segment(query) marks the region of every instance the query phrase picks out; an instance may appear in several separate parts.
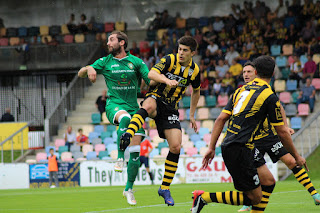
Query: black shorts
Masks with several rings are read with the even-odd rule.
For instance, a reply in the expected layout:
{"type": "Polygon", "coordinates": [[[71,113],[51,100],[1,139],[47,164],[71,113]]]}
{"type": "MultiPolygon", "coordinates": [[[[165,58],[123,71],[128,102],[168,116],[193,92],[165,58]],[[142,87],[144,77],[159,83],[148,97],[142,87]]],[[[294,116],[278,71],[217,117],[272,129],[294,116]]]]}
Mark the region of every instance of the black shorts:
{"type": "Polygon", "coordinates": [[[242,191],[247,191],[252,190],[260,186],[260,181],[258,175],[257,170],[254,164],[254,154],[255,150],[251,150],[243,144],[237,143],[233,143],[225,146],[222,144],[221,149],[222,147],[222,155],[226,166],[233,179],[235,189],[242,191]]]}
{"type": "Polygon", "coordinates": [[[141,162],[140,166],[142,166],[143,163],[147,169],[148,167],[149,169],[149,158],[144,156],[140,156],[140,164],[141,162]]]}
{"type": "Polygon", "coordinates": [[[157,114],[155,118],[154,118],[157,128],[158,133],[160,138],[166,139],[165,137],[164,130],[167,129],[180,129],[181,131],[181,127],[179,119],[179,113],[177,109],[175,109],[175,105],[164,102],[162,99],[157,97],[153,95],[147,96],[155,99],[157,104],[157,114]]]}
{"type": "Polygon", "coordinates": [[[283,156],[289,153],[286,150],[283,145],[280,141],[276,141],[273,143],[264,143],[263,141],[261,142],[255,142],[255,146],[260,152],[263,157],[267,152],[270,157],[273,163],[275,163],[283,156]]]}
{"type": "Polygon", "coordinates": [[[265,164],[266,162],[264,158],[264,154],[263,156],[262,154],[255,146],[254,151],[254,164],[256,168],[258,168],[265,164]]]}

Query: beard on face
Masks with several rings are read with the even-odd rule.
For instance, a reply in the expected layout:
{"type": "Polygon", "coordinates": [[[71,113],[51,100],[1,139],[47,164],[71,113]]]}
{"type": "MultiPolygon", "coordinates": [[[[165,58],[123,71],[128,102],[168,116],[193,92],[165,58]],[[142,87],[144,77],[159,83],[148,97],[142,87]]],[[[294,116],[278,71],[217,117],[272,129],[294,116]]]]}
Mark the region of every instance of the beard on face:
{"type": "Polygon", "coordinates": [[[108,46],[109,52],[114,56],[118,55],[121,51],[121,47],[122,46],[118,45],[114,47],[112,47],[108,46]]]}

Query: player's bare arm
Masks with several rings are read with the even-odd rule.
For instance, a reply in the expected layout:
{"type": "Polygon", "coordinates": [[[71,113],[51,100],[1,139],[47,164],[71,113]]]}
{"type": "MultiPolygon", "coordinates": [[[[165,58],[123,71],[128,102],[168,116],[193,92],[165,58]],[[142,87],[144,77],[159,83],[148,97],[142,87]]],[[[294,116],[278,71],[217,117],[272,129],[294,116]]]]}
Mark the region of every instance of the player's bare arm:
{"type": "Polygon", "coordinates": [[[292,135],[296,132],[291,128],[290,128],[287,122],[287,118],[285,112],[285,111],[282,105],[280,105],[281,113],[281,114],[283,118],[284,124],[287,128],[291,136],[292,135]]]}
{"type": "Polygon", "coordinates": [[[191,95],[191,99],[190,112],[190,116],[189,116],[192,127],[196,133],[198,130],[195,119],[194,114],[195,116],[195,112],[200,96],[200,88],[197,89],[193,89],[193,91],[191,95]]]}
{"type": "Polygon", "coordinates": [[[148,77],[149,79],[159,83],[163,83],[168,85],[170,88],[174,88],[174,87],[178,86],[178,82],[175,80],[171,80],[167,78],[163,75],[159,73],[155,70],[151,69],[148,75],[148,77]]]}
{"type": "Polygon", "coordinates": [[[83,67],[79,70],[78,75],[79,77],[84,78],[88,77],[91,82],[94,83],[95,83],[97,74],[94,68],[90,66],[85,66],[87,67],[83,67]]]}
{"type": "Polygon", "coordinates": [[[216,120],[213,129],[212,128],[211,138],[208,150],[205,155],[202,162],[202,166],[201,168],[205,169],[211,162],[214,157],[216,144],[221,133],[226,122],[229,120],[230,116],[229,114],[223,112],[222,111],[216,120]]]}

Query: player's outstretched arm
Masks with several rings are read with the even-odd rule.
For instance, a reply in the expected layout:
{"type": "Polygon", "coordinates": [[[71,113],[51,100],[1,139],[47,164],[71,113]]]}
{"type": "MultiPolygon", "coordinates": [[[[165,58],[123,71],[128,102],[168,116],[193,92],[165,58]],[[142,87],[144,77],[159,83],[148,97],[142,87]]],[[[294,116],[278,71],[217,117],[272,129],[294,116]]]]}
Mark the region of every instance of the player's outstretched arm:
{"type": "Polygon", "coordinates": [[[91,66],[85,66],[87,67],[83,67],[79,70],[78,75],[79,77],[84,78],[88,77],[91,82],[94,83],[96,80],[96,76],[97,74],[95,69],[91,66]]]}
{"type": "Polygon", "coordinates": [[[189,116],[192,127],[196,133],[198,130],[195,119],[194,114],[195,116],[195,112],[200,96],[200,88],[196,89],[193,89],[191,96],[190,114],[189,116]]]}
{"type": "Polygon", "coordinates": [[[165,75],[158,73],[156,70],[152,69],[151,69],[148,75],[148,77],[149,79],[159,83],[163,83],[166,84],[172,88],[178,86],[178,82],[175,80],[171,80],[166,77],[165,76],[165,75]]]}

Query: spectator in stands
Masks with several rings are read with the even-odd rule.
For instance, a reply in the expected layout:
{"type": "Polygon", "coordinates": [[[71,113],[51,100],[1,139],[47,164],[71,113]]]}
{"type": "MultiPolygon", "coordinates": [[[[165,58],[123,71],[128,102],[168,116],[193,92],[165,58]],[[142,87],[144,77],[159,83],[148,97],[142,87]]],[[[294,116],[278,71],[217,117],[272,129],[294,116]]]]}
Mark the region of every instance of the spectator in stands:
{"type": "Polygon", "coordinates": [[[284,26],[285,28],[289,28],[292,23],[296,28],[297,26],[297,17],[293,14],[301,14],[299,13],[293,13],[293,11],[289,9],[288,13],[285,17],[283,22],[284,24],[284,26]]]}
{"type": "Polygon", "coordinates": [[[29,49],[30,51],[29,44],[24,40],[26,39],[22,38],[20,40],[20,46],[14,49],[18,52],[21,53],[22,59],[22,64],[25,65],[26,65],[30,58],[30,54],[29,49]]]}
{"type": "Polygon", "coordinates": [[[212,56],[217,54],[217,52],[219,49],[218,45],[214,43],[214,40],[210,40],[209,42],[209,46],[208,44],[207,48],[210,52],[211,57],[212,56]]]}
{"type": "Polygon", "coordinates": [[[159,56],[158,55],[162,50],[162,49],[159,45],[158,41],[155,41],[152,46],[150,52],[150,56],[155,58],[155,57],[159,56]]]}
{"type": "Polygon", "coordinates": [[[223,19],[222,21],[221,19],[218,15],[216,18],[215,16],[215,20],[213,24],[213,30],[217,33],[221,32],[221,31],[224,27],[223,19]]]}
{"type": "Polygon", "coordinates": [[[297,84],[299,88],[300,82],[300,81],[302,78],[302,71],[304,67],[303,66],[300,61],[299,57],[296,55],[293,56],[294,62],[295,63],[292,63],[290,67],[290,72],[291,70],[289,78],[295,80],[297,80],[298,84],[297,84]]]}
{"type": "Polygon", "coordinates": [[[88,31],[88,22],[85,14],[81,14],[80,19],[80,21],[78,27],[78,31],[81,33],[87,33],[88,31]]]}
{"type": "Polygon", "coordinates": [[[287,35],[287,42],[293,44],[298,40],[298,33],[296,29],[294,24],[291,24],[288,30],[287,35]]]}
{"type": "Polygon", "coordinates": [[[149,53],[150,56],[151,47],[150,49],[149,44],[147,41],[146,43],[144,43],[142,48],[140,50],[140,55],[141,57],[145,55],[143,54],[147,53],[145,52],[149,53]]]}
{"type": "Polygon", "coordinates": [[[276,11],[277,16],[279,19],[283,19],[284,17],[287,13],[287,7],[283,4],[283,0],[279,0],[279,3],[278,8],[277,6],[275,13],[276,11]]]}
{"type": "Polygon", "coordinates": [[[146,170],[148,173],[150,177],[150,179],[152,183],[153,186],[154,182],[154,176],[152,172],[150,172],[149,165],[149,155],[153,149],[153,148],[149,140],[147,139],[145,139],[145,140],[141,142],[140,147],[140,162],[141,162],[140,166],[145,165],[146,170]]]}
{"type": "Polygon", "coordinates": [[[302,87],[298,97],[296,105],[298,106],[301,103],[309,102],[310,109],[311,113],[313,112],[314,108],[315,98],[316,90],[314,86],[312,85],[311,84],[311,79],[309,78],[306,79],[306,84],[302,87]]]}
{"type": "Polygon", "coordinates": [[[3,28],[5,28],[5,26],[3,22],[3,20],[4,19],[0,18],[0,29],[3,28]]]}
{"type": "Polygon", "coordinates": [[[309,55],[307,56],[308,60],[305,64],[303,70],[303,75],[302,77],[303,79],[310,78],[312,79],[314,75],[314,74],[316,71],[317,67],[315,63],[312,59],[311,55],[309,55]]]}
{"type": "Polygon", "coordinates": [[[201,85],[200,90],[200,95],[204,95],[205,97],[209,96],[209,81],[207,77],[205,77],[204,73],[201,73],[200,76],[200,81],[201,85]]]}
{"type": "Polygon", "coordinates": [[[239,56],[239,54],[236,50],[235,52],[235,49],[233,45],[230,45],[229,50],[230,51],[227,51],[225,58],[226,62],[227,60],[228,65],[232,65],[232,61],[239,56]]]}
{"type": "Polygon", "coordinates": [[[171,36],[172,37],[169,37],[170,46],[171,44],[174,49],[178,47],[178,43],[177,43],[179,38],[177,36],[176,32],[173,32],[171,36]]]}
{"type": "Polygon", "coordinates": [[[155,17],[153,21],[151,22],[149,27],[148,30],[155,30],[160,29],[161,21],[161,13],[157,11],[155,13],[155,17]]]}
{"type": "Polygon", "coordinates": [[[228,46],[225,41],[226,40],[221,40],[220,43],[219,48],[222,52],[224,55],[225,55],[229,47],[228,46]]]}
{"type": "Polygon", "coordinates": [[[174,49],[172,45],[171,46],[169,40],[166,40],[165,43],[165,47],[164,45],[162,52],[163,50],[164,55],[167,55],[173,53],[173,49],[174,49]]]}
{"type": "Polygon", "coordinates": [[[140,51],[139,47],[137,47],[137,45],[136,41],[133,41],[132,44],[132,48],[130,48],[130,54],[134,55],[135,56],[139,57],[140,51]]]}
{"type": "Polygon", "coordinates": [[[267,24],[266,29],[264,33],[264,39],[265,41],[269,46],[273,44],[274,42],[274,40],[276,37],[275,31],[273,30],[271,24],[267,24]]]}
{"type": "Polygon", "coordinates": [[[87,136],[83,134],[83,129],[79,128],[81,129],[78,129],[78,132],[79,134],[76,139],[77,143],[77,145],[84,146],[82,145],[89,144],[89,140],[87,136]]]}
{"type": "Polygon", "coordinates": [[[240,77],[242,73],[242,69],[243,69],[242,65],[239,63],[234,59],[232,61],[232,65],[230,66],[229,71],[231,74],[231,75],[234,79],[236,84],[240,81],[240,77]]]}
{"type": "Polygon", "coordinates": [[[204,35],[203,38],[204,42],[206,42],[205,46],[207,46],[211,40],[215,40],[217,36],[216,35],[216,34],[213,29],[213,26],[210,24],[209,23],[208,30],[204,35]]]}
{"type": "Polygon", "coordinates": [[[285,28],[282,21],[280,21],[279,24],[279,28],[276,29],[276,34],[277,42],[279,45],[283,45],[285,42],[287,38],[287,28],[285,28]]]}
{"type": "Polygon", "coordinates": [[[244,45],[243,44],[242,51],[237,59],[239,63],[243,65],[244,64],[248,61],[252,53],[252,52],[247,50],[246,45],[244,45]]]}
{"type": "Polygon", "coordinates": [[[302,37],[299,37],[299,41],[298,39],[295,43],[295,47],[294,50],[295,54],[300,55],[301,55],[307,52],[308,50],[308,46],[305,42],[302,37]]]}
{"type": "Polygon", "coordinates": [[[315,30],[310,21],[307,21],[306,24],[306,26],[302,29],[301,34],[302,37],[305,42],[309,42],[312,38],[316,36],[316,34],[315,30]]]}
{"type": "Polygon", "coordinates": [[[174,22],[175,22],[174,18],[173,17],[169,15],[168,10],[164,10],[162,14],[162,16],[160,24],[160,28],[173,28],[175,24],[174,22]]]}
{"type": "Polygon", "coordinates": [[[70,15],[70,19],[68,23],[67,24],[68,29],[71,34],[76,34],[78,29],[77,30],[77,26],[75,20],[75,16],[73,13],[70,15]]]}
{"type": "Polygon", "coordinates": [[[224,65],[224,60],[220,59],[218,62],[218,66],[217,64],[216,69],[218,78],[223,79],[228,71],[229,70],[229,66],[225,64],[224,65]]]}
{"type": "Polygon", "coordinates": [[[265,17],[267,13],[266,7],[262,5],[260,1],[258,0],[256,1],[256,5],[253,9],[253,14],[255,19],[258,20],[262,17],[265,17]]]}
{"type": "Polygon", "coordinates": [[[228,16],[225,24],[225,28],[226,32],[231,32],[232,28],[236,26],[236,20],[232,14],[228,14],[230,15],[228,16]]]}
{"type": "Polygon", "coordinates": [[[55,36],[52,36],[52,40],[49,42],[47,42],[47,45],[57,47],[55,46],[59,45],[59,40],[58,42],[55,36]]]}
{"type": "Polygon", "coordinates": [[[76,141],[76,134],[72,131],[72,127],[70,126],[68,126],[66,131],[64,135],[62,136],[64,137],[66,146],[68,146],[68,151],[70,151],[70,149],[71,145],[75,143],[76,141]]]}
{"type": "Polygon", "coordinates": [[[98,97],[95,104],[101,115],[102,118],[102,115],[105,111],[107,96],[107,92],[108,91],[104,90],[102,91],[102,95],[98,97]]]}
{"type": "Polygon", "coordinates": [[[235,85],[234,79],[230,73],[231,72],[227,72],[225,76],[222,80],[220,93],[222,93],[226,95],[226,93],[229,97],[234,91],[235,85]]]}
{"type": "Polygon", "coordinates": [[[218,96],[220,95],[221,88],[222,84],[221,83],[221,79],[219,78],[215,78],[215,83],[213,85],[213,95],[218,96]]]}
{"type": "Polygon", "coordinates": [[[1,120],[1,122],[14,122],[14,117],[11,113],[11,109],[10,108],[6,108],[5,111],[6,112],[2,115],[1,120]]]}
{"type": "Polygon", "coordinates": [[[52,188],[59,187],[58,176],[58,160],[56,155],[54,155],[54,149],[52,148],[50,148],[49,153],[50,151],[50,155],[48,157],[48,162],[49,180],[49,184],[50,188],[52,188]],[[52,185],[52,180],[54,179],[55,181],[55,185],[52,185]]]}

